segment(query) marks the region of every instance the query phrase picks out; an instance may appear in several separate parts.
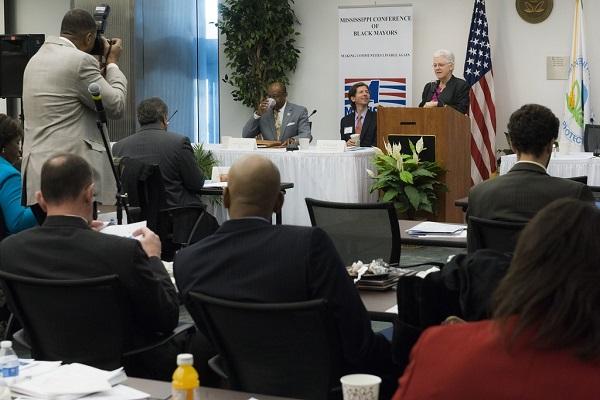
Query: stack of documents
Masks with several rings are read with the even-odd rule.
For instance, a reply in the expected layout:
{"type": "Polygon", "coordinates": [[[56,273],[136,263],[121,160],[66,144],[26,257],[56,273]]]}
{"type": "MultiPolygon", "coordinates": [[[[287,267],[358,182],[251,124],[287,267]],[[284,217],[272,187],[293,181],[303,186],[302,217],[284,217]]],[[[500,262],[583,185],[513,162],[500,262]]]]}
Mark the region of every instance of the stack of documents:
{"type": "Polygon", "coordinates": [[[457,224],[439,223],[435,222],[425,221],[414,226],[406,231],[409,235],[420,236],[448,236],[453,235],[457,236],[463,234],[463,232],[466,232],[466,225],[461,224],[457,224]]]}
{"type": "Polygon", "coordinates": [[[33,361],[21,367],[20,380],[9,387],[16,398],[43,399],[74,400],[85,396],[90,399],[112,399],[135,400],[149,398],[148,394],[119,384],[128,379],[122,368],[112,371],[107,371],[82,364],[75,363],[62,365],[58,362],[33,361]]]}

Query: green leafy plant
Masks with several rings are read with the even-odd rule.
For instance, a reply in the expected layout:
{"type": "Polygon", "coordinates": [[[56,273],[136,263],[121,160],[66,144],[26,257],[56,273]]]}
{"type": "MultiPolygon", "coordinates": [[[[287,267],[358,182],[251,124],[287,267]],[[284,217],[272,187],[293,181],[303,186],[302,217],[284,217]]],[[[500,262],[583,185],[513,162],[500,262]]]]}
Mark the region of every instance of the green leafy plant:
{"type": "Polygon", "coordinates": [[[212,169],[214,166],[218,166],[218,161],[210,150],[203,149],[203,143],[197,143],[192,146],[194,154],[196,161],[196,163],[206,179],[211,179],[212,169]]]}
{"type": "Polygon", "coordinates": [[[380,190],[380,199],[385,202],[392,201],[398,212],[405,214],[412,219],[418,211],[422,211],[433,214],[435,210],[435,205],[439,192],[447,190],[446,186],[439,180],[445,171],[437,162],[423,161],[419,160],[419,155],[424,149],[422,136],[415,145],[409,141],[411,154],[402,154],[400,144],[385,144],[385,152],[377,148],[374,163],[376,171],[366,170],[374,182],[370,188],[371,192],[380,190]]]}
{"type": "Polygon", "coordinates": [[[227,59],[227,66],[231,71],[230,75],[225,75],[223,81],[230,84],[235,88],[231,91],[234,101],[240,101],[245,105],[256,109],[266,92],[268,84],[274,81],[289,82],[287,74],[295,71],[300,52],[296,45],[296,38],[299,34],[294,27],[300,23],[292,8],[293,0],[223,0],[219,5],[220,18],[217,24],[221,34],[225,35],[224,48],[224,53],[227,59]]]}
{"type": "MultiPolygon", "coordinates": [[[[202,143],[198,143],[193,145],[192,145],[195,158],[198,166],[200,170],[206,179],[211,179],[212,173],[212,169],[214,166],[218,166],[218,161],[215,157],[213,153],[209,150],[204,149],[202,143]]],[[[221,196],[214,196],[202,196],[203,201],[213,205],[221,205],[221,196]]]]}

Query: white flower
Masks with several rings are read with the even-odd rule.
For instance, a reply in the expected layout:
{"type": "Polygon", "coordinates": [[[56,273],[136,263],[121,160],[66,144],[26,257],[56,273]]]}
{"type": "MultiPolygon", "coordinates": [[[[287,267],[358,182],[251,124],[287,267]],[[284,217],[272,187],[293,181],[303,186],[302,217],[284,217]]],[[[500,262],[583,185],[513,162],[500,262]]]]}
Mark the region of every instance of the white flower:
{"type": "Polygon", "coordinates": [[[402,158],[398,158],[400,159],[397,159],[397,164],[396,166],[399,171],[403,171],[403,162],[402,158]]]}
{"type": "Polygon", "coordinates": [[[400,160],[401,158],[401,147],[399,144],[396,144],[392,145],[392,157],[397,160],[400,160]]]}
{"type": "Polygon", "coordinates": [[[384,144],[386,151],[387,154],[390,155],[392,154],[392,146],[388,143],[390,142],[385,142],[384,144]]]}
{"type": "Polygon", "coordinates": [[[368,169],[366,169],[366,171],[369,176],[369,177],[374,178],[375,178],[376,175],[375,174],[372,170],[368,169]]]}
{"type": "Polygon", "coordinates": [[[416,143],[415,147],[416,149],[417,154],[419,154],[423,151],[424,147],[424,143],[423,138],[422,136],[416,143]]]}

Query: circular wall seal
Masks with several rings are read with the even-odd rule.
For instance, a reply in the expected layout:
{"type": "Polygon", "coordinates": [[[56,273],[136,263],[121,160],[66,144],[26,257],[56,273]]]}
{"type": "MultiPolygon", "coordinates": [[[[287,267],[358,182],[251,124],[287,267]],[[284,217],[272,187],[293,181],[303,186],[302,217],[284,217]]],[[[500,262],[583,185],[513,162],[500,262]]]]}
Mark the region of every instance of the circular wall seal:
{"type": "Polygon", "coordinates": [[[551,12],[553,8],[553,0],[516,0],[515,5],[517,11],[521,18],[527,22],[532,23],[538,23],[542,22],[547,19],[551,12]]]}

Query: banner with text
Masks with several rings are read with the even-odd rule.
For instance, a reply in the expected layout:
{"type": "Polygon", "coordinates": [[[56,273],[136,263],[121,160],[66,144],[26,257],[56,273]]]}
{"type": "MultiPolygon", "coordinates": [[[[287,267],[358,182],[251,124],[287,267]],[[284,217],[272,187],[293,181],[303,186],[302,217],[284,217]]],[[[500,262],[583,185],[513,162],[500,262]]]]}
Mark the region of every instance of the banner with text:
{"type": "Polygon", "coordinates": [[[373,109],[380,105],[385,106],[411,106],[412,90],[412,63],[413,43],[412,6],[371,6],[350,8],[340,7],[339,12],[339,107],[341,117],[351,112],[350,102],[346,95],[350,87],[356,82],[364,82],[368,85],[371,99],[368,108],[373,109]]]}

